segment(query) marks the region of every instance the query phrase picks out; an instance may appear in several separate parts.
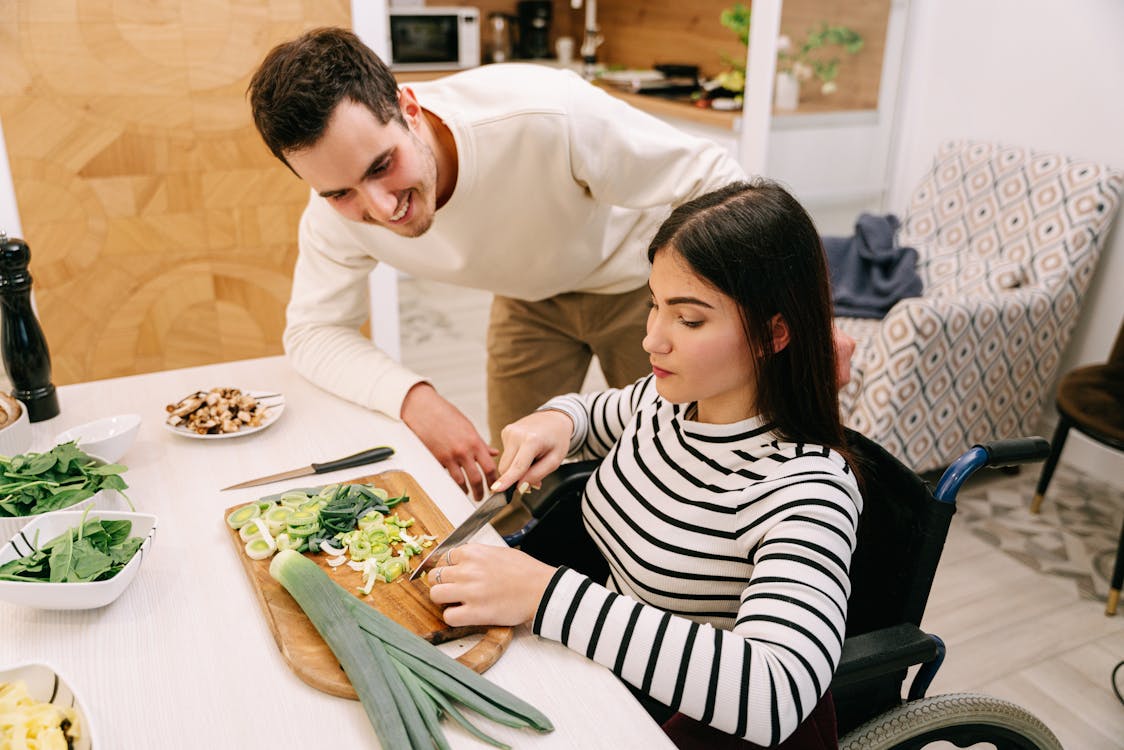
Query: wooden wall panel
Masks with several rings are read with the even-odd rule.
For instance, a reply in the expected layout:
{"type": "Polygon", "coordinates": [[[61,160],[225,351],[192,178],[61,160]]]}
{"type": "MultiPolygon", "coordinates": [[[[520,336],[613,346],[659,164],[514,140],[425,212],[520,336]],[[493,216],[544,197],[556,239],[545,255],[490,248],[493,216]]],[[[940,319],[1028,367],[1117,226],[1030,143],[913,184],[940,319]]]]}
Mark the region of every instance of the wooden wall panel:
{"type": "Polygon", "coordinates": [[[350,25],[349,0],[83,0],[79,2],[8,1],[0,4],[0,108],[24,236],[31,248],[37,307],[53,355],[54,381],[58,384],[280,353],[284,316],[296,254],[296,226],[308,189],[268,153],[253,127],[244,91],[255,67],[272,45],[318,25],[350,25]]]}
{"type": "MultiPolygon", "coordinates": [[[[57,384],[278,353],[296,246],[296,226],[307,189],[268,153],[252,127],[244,91],[254,68],[271,46],[317,25],[349,25],[349,0],[9,0],[0,3],[0,108],[25,238],[31,246],[38,312],[50,344],[57,384]]],[[[601,0],[599,17],[606,39],[599,58],[632,68],[673,61],[697,63],[707,75],[723,69],[722,53],[739,58],[745,51],[717,21],[728,0],[601,0]]],[[[783,26],[791,34],[823,19],[848,23],[865,34],[868,48],[842,71],[840,91],[820,109],[874,106],[889,0],[786,0],[783,26]]],[[[581,38],[583,10],[570,10],[568,0],[554,0],[554,34],[581,38]]],[[[514,13],[515,0],[450,0],[455,3],[514,13]]]]}
{"type": "MultiPolygon", "coordinates": [[[[723,56],[744,62],[746,51],[734,34],[719,23],[720,12],[733,4],[732,0],[694,0],[690,3],[679,0],[601,0],[596,7],[604,41],[598,51],[599,61],[636,68],[649,68],[656,63],[681,63],[698,65],[703,76],[712,76],[728,67],[723,56]]],[[[585,10],[573,11],[573,34],[580,45],[585,10]]]]}

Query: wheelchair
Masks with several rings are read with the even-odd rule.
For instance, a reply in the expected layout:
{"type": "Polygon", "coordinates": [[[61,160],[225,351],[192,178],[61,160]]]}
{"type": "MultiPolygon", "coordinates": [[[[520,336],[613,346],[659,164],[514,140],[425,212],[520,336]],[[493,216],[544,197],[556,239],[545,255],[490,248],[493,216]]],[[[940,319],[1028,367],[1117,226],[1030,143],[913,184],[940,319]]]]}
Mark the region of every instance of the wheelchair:
{"type": "MultiPolygon", "coordinates": [[[[1061,744],[1043,722],[1015,704],[982,694],[959,693],[925,697],[946,653],[942,639],[921,629],[921,622],[961,486],[974,472],[985,467],[1005,467],[1042,460],[1049,454],[1049,443],[1040,437],[1005,440],[974,447],[951,464],[934,488],[876,443],[848,429],[847,439],[864,482],[864,501],[850,573],[852,588],[842,657],[831,685],[842,750],[914,750],[941,741],[965,748],[980,743],[1002,750],[1061,750],[1061,744]],[[918,667],[904,698],[901,694],[909,669],[918,667]]],[[[598,461],[578,461],[564,464],[543,482],[542,489],[522,498],[532,518],[523,528],[504,537],[506,542],[551,565],[564,564],[598,581],[608,580],[609,568],[583,527],[579,506],[585,484],[598,461]]]]}

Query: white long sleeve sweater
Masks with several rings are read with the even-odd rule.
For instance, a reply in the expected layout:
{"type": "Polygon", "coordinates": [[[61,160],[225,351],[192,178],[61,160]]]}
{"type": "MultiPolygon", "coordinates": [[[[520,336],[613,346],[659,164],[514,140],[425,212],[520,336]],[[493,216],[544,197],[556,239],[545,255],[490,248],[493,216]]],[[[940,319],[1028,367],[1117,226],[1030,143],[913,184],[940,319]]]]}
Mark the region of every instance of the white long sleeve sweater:
{"type": "Polygon", "coordinates": [[[440,117],[452,132],[458,155],[458,180],[450,200],[437,212],[431,229],[420,238],[402,238],[383,228],[345,220],[323,199],[313,193],[300,223],[300,247],[284,338],[285,349],[299,372],[332,393],[396,417],[407,390],[422,378],[388,358],[357,330],[367,317],[367,275],[380,260],[414,276],[480,289],[519,299],[540,300],[565,292],[619,293],[642,287],[647,277],[646,247],[670,208],[745,176],[731,155],[716,143],[690,136],[618,100],[570,72],[523,64],[486,66],[435,81],[410,85],[422,107],[440,117]]]}
{"type": "Polygon", "coordinates": [[[555,398],[543,407],[561,410],[575,420],[573,451],[605,458],[587,486],[582,508],[585,525],[609,563],[611,576],[604,586],[564,567],[555,575],[536,615],[534,630],[596,660],[656,700],[719,729],[763,745],[775,744],[790,735],[825,693],[841,653],[849,591],[848,571],[862,502],[853,475],[839,454],[818,446],[780,442],[757,417],[726,426],[686,420],[684,408],[659,398],[651,375],[624,389],[555,398]]]}

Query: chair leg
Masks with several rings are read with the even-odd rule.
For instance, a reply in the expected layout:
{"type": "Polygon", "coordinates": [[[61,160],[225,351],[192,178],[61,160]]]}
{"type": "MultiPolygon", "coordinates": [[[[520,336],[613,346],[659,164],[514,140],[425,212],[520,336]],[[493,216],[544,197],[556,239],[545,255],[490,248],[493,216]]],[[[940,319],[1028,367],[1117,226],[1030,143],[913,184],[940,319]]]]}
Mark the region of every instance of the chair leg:
{"type": "Polygon", "coordinates": [[[1111,616],[1116,614],[1117,605],[1119,601],[1122,586],[1124,586],[1124,525],[1122,525],[1120,540],[1114,566],[1114,570],[1107,598],[1106,607],[1106,615],[1111,616]]]}
{"type": "Polygon", "coordinates": [[[1045,493],[1057,464],[1069,430],[1071,426],[1070,420],[1062,414],[1059,414],[1059,420],[1052,441],[1051,452],[1043,467],[1030,509],[1033,514],[1039,513],[1045,493]]]}

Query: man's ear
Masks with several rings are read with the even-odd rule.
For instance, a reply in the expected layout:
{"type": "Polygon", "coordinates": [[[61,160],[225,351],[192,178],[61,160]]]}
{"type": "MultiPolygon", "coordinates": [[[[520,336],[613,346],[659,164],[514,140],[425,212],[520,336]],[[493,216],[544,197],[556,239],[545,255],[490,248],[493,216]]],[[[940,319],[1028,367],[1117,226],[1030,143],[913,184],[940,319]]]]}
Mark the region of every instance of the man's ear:
{"type": "Polygon", "coordinates": [[[412,130],[418,125],[422,114],[422,109],[412,89],[408,87],[401,87],[398,93],[398,100],[401,112],[412,130]]]}
{"type": "Polygon", "coordinates": [[[783,317],[778,313],[773,316],[770,321],[770,326],[772,337],[772,347],[773,353],[779,352],[787,346],[790,340],[790,332],[787,323],[783,317]]]}

